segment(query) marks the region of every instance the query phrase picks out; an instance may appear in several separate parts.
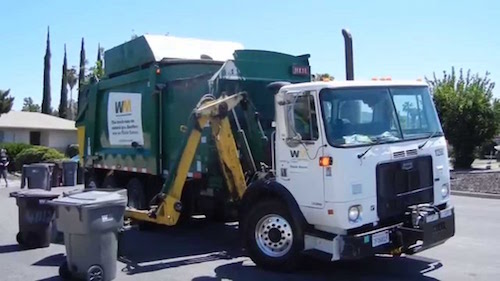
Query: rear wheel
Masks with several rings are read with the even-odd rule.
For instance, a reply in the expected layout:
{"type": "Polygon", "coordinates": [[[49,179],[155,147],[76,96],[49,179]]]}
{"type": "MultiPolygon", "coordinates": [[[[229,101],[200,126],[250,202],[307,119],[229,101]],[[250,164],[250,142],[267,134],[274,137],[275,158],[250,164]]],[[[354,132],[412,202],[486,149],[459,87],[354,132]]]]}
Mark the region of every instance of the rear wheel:
{"type": "Polygon", "coordinates": [[[89,281],[100,281],[105,280],[104,277],[104,271],[102,267],[98,265],[92,265],[87,271],[87,276],[86,280],[89,281]]]}
{"type": "Polygon", "coordinates": [[[72,276],[71,277],[71,273],[69,269],[67,261],[63,261],[65,262],[59,266],[59,276],[64,280],[70,280],[72,276]]]}
{"type": "Polygon", "coordinates": [[[85,179],[84,184],[86,189],[95,189],[99,187],[99,183],[94,173],[92,172],[87,171],[85,174],[85,179]]]}
{"type": "Polygon", "coordinates": [[[113,175],[109,175],[105,177],[101,186],[99,187],[101,188],[110,189],[114,189],[118,187],[117,181],[113,175]]]}
{"type": "Polygon", "coordinates": [[[304,247],[302,226],[295,224],[290,215],[285,205],[279,201],[274,200],[258,203],[252,208],[248,214],[246,221],[246,231],[245,236],[247,249],[251,258],[257,265],[268,269],[289,271],[297,267],[300,260],[300,253],[304,247]]]}
{"type": "Polygon", "coordinates": [[[23,234],[20,232],[18,232],[16,236],[16,239],[19,245],[24,245],[24,243],[23,234]]]}
{"type": "Polygon", "coordinates": [[[146,209],[146,203],[144,191],[144,186],[141,181],[137,178],[133,178],[128,182],[127,186],[127,190],[128,206],[129,207],[140,210],[146,209]]]}

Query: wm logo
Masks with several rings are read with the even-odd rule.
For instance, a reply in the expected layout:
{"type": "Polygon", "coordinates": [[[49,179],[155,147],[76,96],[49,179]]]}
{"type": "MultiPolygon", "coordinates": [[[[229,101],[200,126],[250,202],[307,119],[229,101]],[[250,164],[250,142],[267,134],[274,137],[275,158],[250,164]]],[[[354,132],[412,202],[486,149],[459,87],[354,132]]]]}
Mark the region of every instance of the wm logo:
{"type": "Polygon", "coordinates": [[[131,112],[131,100],[122,100],[124,101],[119,101],[115,102],[115,112],[116,114],[123,113],[127,113],[131,112]]]}
{"type": "Polygon", "coordinates": [[[298,150],[290,150],[290,154],[292,158],[298,158],[300,154],[300,151],[298,150]]]}

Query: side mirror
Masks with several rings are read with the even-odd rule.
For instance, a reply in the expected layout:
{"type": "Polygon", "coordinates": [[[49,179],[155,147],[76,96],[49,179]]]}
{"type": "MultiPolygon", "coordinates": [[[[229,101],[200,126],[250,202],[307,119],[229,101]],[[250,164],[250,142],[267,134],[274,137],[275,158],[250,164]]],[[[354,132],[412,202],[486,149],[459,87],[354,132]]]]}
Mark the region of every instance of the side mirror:
{"type": "Polygon", "coordinates": [[[295,133],[295,135],[291,137],[288,137],[286,140],[287,145],[291,147],[295,147],[302,143],[302,137],[299,133],[295,133]]]}

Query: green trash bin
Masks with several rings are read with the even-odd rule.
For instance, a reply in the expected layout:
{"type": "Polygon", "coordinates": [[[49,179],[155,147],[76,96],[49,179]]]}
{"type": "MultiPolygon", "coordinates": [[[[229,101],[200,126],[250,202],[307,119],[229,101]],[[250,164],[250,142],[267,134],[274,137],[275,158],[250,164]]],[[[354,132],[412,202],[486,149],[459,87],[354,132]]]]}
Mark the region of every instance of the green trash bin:
{"type": "Polygon", "coordinates": [[[60,276],[65,279],[77,278],[87,280],[112,280],[116,277],[117,251],[118,246],[117,235],[119,229],[123,224],[123,217],[127,201],[126,197],[119,193],[95,190],[72,194],[50,201],[51,205],[55,206],[56,213],[55,217],[58,230],[64,233],[64,238],[66,250],[66,261],[60,266],[59,271],[60,276]]]}
{"type": "Polygon", "coordinates": [[[34,248],[48,247],[50,245],[52,233],[52,224],[54,216],[54,208],[47,203],[53,199],[59,197],[59,194],[41,189],[30,189],[26,190],[20,191],[10,193],[10,197],[15,197],[19,212],[19,231],[16,237],[17,242],[23,247],[34,248]]]}

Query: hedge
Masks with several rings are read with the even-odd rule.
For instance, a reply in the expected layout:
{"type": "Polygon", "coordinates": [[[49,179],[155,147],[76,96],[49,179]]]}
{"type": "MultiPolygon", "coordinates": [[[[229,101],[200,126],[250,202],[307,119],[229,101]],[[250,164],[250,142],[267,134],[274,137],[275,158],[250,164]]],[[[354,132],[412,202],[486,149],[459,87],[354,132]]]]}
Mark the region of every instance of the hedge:
{"type": "Polygon", "coordinates": [[[15,158],[22,150],[33,147],[33,145],[22,143],[0,143],[0,148],[2,149],[6,149],[8,155],[10,159],[15,159],[15,158]]]}
{"type": "Polygon", "coordinates": [[[21,170],[22,166],[26,164],[45,162],[53,162],[59,160],[65,159],[66,158],[64,154],[52,148],[45,147],[41,146],[34,146],[21,151],[15,158],[15,165],[16,169],[21,170]]]}

